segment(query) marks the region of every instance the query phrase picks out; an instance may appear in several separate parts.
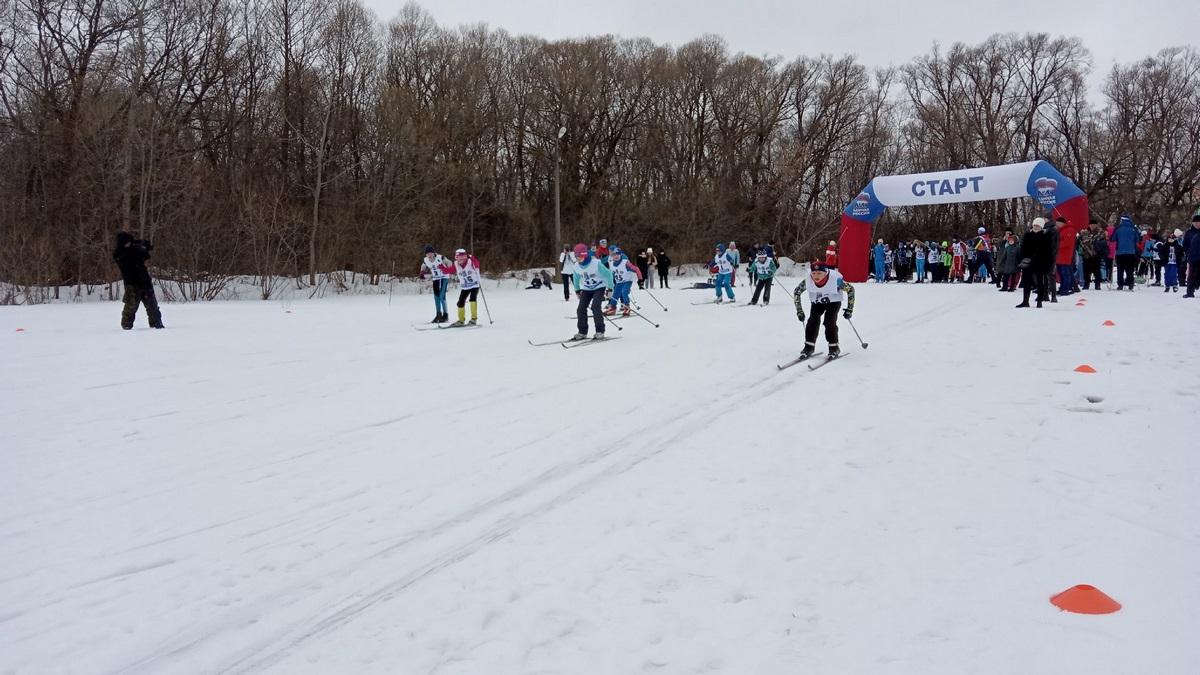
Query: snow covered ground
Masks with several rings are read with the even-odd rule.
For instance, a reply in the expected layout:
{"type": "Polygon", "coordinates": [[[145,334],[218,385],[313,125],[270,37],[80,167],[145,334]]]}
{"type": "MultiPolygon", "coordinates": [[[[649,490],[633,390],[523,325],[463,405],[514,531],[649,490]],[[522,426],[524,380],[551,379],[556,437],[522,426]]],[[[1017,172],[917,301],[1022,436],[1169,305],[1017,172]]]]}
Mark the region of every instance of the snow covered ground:
{"type": "Polygon", "coordinates": [[[798,351],[802,334],[785,292],[768,309],[691,306],[709,291],[658,290],[667,312],[642,295],[641,306],[662,328],[629,318],[615,342],[569,350],[525,343],[571,335],[573,311],[558,292],[487,288],[495,324],[476,330],[414,331],[434,314],[429,296],[353,297],[287,303],[203,303],[163,306],[168,331],[119,331],[117,303],[0,308],[0,673],[898,673],[1194,673],[1200,671],[1200,421],[1200,370],[1195,359],[1200,307],[1173,294],[1093,292],[1038,310],[1014,310],[1016,298],[987,286],[860,285],[855,322],[871,346],[863,352],[843,321],[846,359],[819,370],[774,368],[798,351]],[[1062,614],[1048,597],[1078,583],[1092,583],[1125,605],[1116,615],[1062,614]]]}

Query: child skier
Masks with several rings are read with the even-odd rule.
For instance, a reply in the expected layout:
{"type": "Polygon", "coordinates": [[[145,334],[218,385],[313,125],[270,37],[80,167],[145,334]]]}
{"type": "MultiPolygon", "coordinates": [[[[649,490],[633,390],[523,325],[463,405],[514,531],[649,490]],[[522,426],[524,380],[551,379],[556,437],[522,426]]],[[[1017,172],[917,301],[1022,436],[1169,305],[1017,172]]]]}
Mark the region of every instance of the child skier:
{"type": "Polygon", "coordinates": [[[966,248],[958,237],[954,237],[951,249],[951,254],[950,277],[951,281],[964,281],[964,264],[966,248]]]}
{"type": "Polygon", "coordinates": [[[1175,233],[1169,233],[1166,242],[1160,245],[1157,250],[1158,260],[1164,273],[1164,293],[1169,291],[1178,292],[1179,288],[1179,270],[1184,258],[1184,250],[1175,233]]]}
{"type": "Polygon", "coordinates": [[[446,303],[446,295],[449,284],[449,279],[448,275],[453,273],[453,266],[443,256],[437,253],[432,245],[427,245],[424,249],[425,254],[421,264],[420,279],[430,278],[432,283],[432,290],[436,313],[435,318],[431,323],[442,323],[448,320],[448,313],[446,303]]]}
{"type": "Polygon", "coordinates": [[[763,297],[763,306],[769,305],[773,278],[777,271],[777,264],[768,257],[766,250],[760,250],[751,265],[751,278],[756,280],[755,288],[750,305],[757,305],[761,293],[763,297]]]}
{"type": "Polygon", "coordinates": [[[595,323],[595,340],[605,340],[605,325],[602,308],[605,292],[613,287],[613,276],[611,271],[603,265],[585,244],[580,243],[575,246],[574,251],[577,260],[573,277],[573,285],[579,301],[577,308],[577,334],[570,340],[575,341],[587,339],[589,309],[595,323]]]}
{"type": "Polygon", "coordinates": [[[473,326],[477,324],[477,299],[481,283],[481,267],[478,259],[474,255],[469,255],[465,249],[460,248],[455,251],[455,260],[452,267],[453,272],[457,275],[460,285],[460,294],[456,304],[457,310],[457,321],[450,326],[461,327],[465,325],[465,304],[469,299],[471,316],[469,324],[473,326]]]}
{"type": "Polygon", "coordinates": [[[805,325],[805,343],[800,358],[807,359],[814,353],[817,337],[823,323],[828,344],[828,358],[833,359],[840,355],[838,339],[837,313],[841,306],[841,296],[843,289],[846,293],[847,305],[841,316],[847,319],[851,318],[854,306],[854,289],[837,270],[830,270],[821,261],[814,261],[811,265],[807,278],[803,278],[793,294],[798,319],[802,322],[806,322],[802,302],[803,294],[807,287],[810,297],[810,314],[805,325]]]}
{"type": "Polygon", "coordinates": [[[634,281],[641,281],[643,277],[638,267],[632,263],[622,249],[615,246],[611,250],[609,260],[609,267],[612,276],[613,290],[608,306],[604,311],[604,316],[612,316],[616,313],[618,302],[620,302],[622,316],[630,316],[632,312],[630,306],[630,292],[634,281]]]}
{"type": "Polygon", "coordinates": [[[927,248],[924,242],[919,239],[916,239],[911,243],[916,273],[916,283],[925,283],[925,272],[927,252],[927,248]]]}
{"type": "Polygon", "coordinates": [[[714,286],[716,297],[714,302],[719,304],[723,302],[721,291],[724,287],[730,302],[735,302],[735,296],[732,287],[732,277],[736,258],[727,251],[725,245],[718,243],[715,248],[715,254],[710,264],[710,270],[715,276],[714,286]]]}

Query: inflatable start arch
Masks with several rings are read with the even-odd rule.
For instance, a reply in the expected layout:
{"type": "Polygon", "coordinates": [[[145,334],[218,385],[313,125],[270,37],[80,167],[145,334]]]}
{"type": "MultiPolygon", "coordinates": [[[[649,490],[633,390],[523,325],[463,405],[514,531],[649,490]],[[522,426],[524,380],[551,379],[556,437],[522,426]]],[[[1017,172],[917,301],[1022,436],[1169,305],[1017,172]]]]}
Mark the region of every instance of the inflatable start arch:
{"type": "Polygon", "coordinates": [[[1034,198],[1050,212],[1052,218],[1064,217],[1068,223],[1063,227],[1057,257],[1057,264],[1072,264],[1075,234],[1087,225],[1089,215],[1087,197],[1073,182],[1044,160],[1030,162],[991,167],[897,176],[875,177],[847,206],[842,214],[839,251],[840,270],[848,281],[865,281],[868,276],[868,263],[873,224],[887,207],[928,205],[996,200],[1028,196],[1034,198]]]}

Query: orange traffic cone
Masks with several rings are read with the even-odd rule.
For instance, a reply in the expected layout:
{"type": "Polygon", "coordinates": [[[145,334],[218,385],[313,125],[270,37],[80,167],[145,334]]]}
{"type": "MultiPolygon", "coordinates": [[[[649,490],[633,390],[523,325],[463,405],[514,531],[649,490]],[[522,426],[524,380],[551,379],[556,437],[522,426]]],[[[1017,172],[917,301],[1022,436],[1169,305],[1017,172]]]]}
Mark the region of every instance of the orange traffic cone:
{"type": "Polygon", "coordinates": [[[1121,609],[1122,605],[1095,587],[1090,585],[1082,584],[1072,587],[1058,594],[1051,597],[1050,602],[1064,611],[1085,614],[1104,614],[1113,613],[1121,609]]]}
{"type": "Polygon", "coordinates": [[[1095,373],[1098,371],[1091,366],[1087,364],[1082,364],[1075,368],[1073,372],[1084,373],[1095,373]]]}
{"type": "Polygon", "coordinates": [[[1110,320],[1107,320],[1103,322],[1102,326],[1116,326],[1115,322],[1114,322],[1110,320]]]}

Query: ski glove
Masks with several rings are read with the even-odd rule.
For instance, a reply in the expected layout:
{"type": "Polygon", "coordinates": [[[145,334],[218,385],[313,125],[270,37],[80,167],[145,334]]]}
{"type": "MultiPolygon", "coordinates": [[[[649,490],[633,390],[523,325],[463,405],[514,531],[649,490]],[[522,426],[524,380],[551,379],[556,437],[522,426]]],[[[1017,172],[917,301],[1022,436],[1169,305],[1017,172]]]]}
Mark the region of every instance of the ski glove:
{"type": "Polygon", "coordinates": [[[852,311],[849,309],[845,309],[842,314],[844,318],[848,320],[851,319],[852,315],[852,311]]]}

